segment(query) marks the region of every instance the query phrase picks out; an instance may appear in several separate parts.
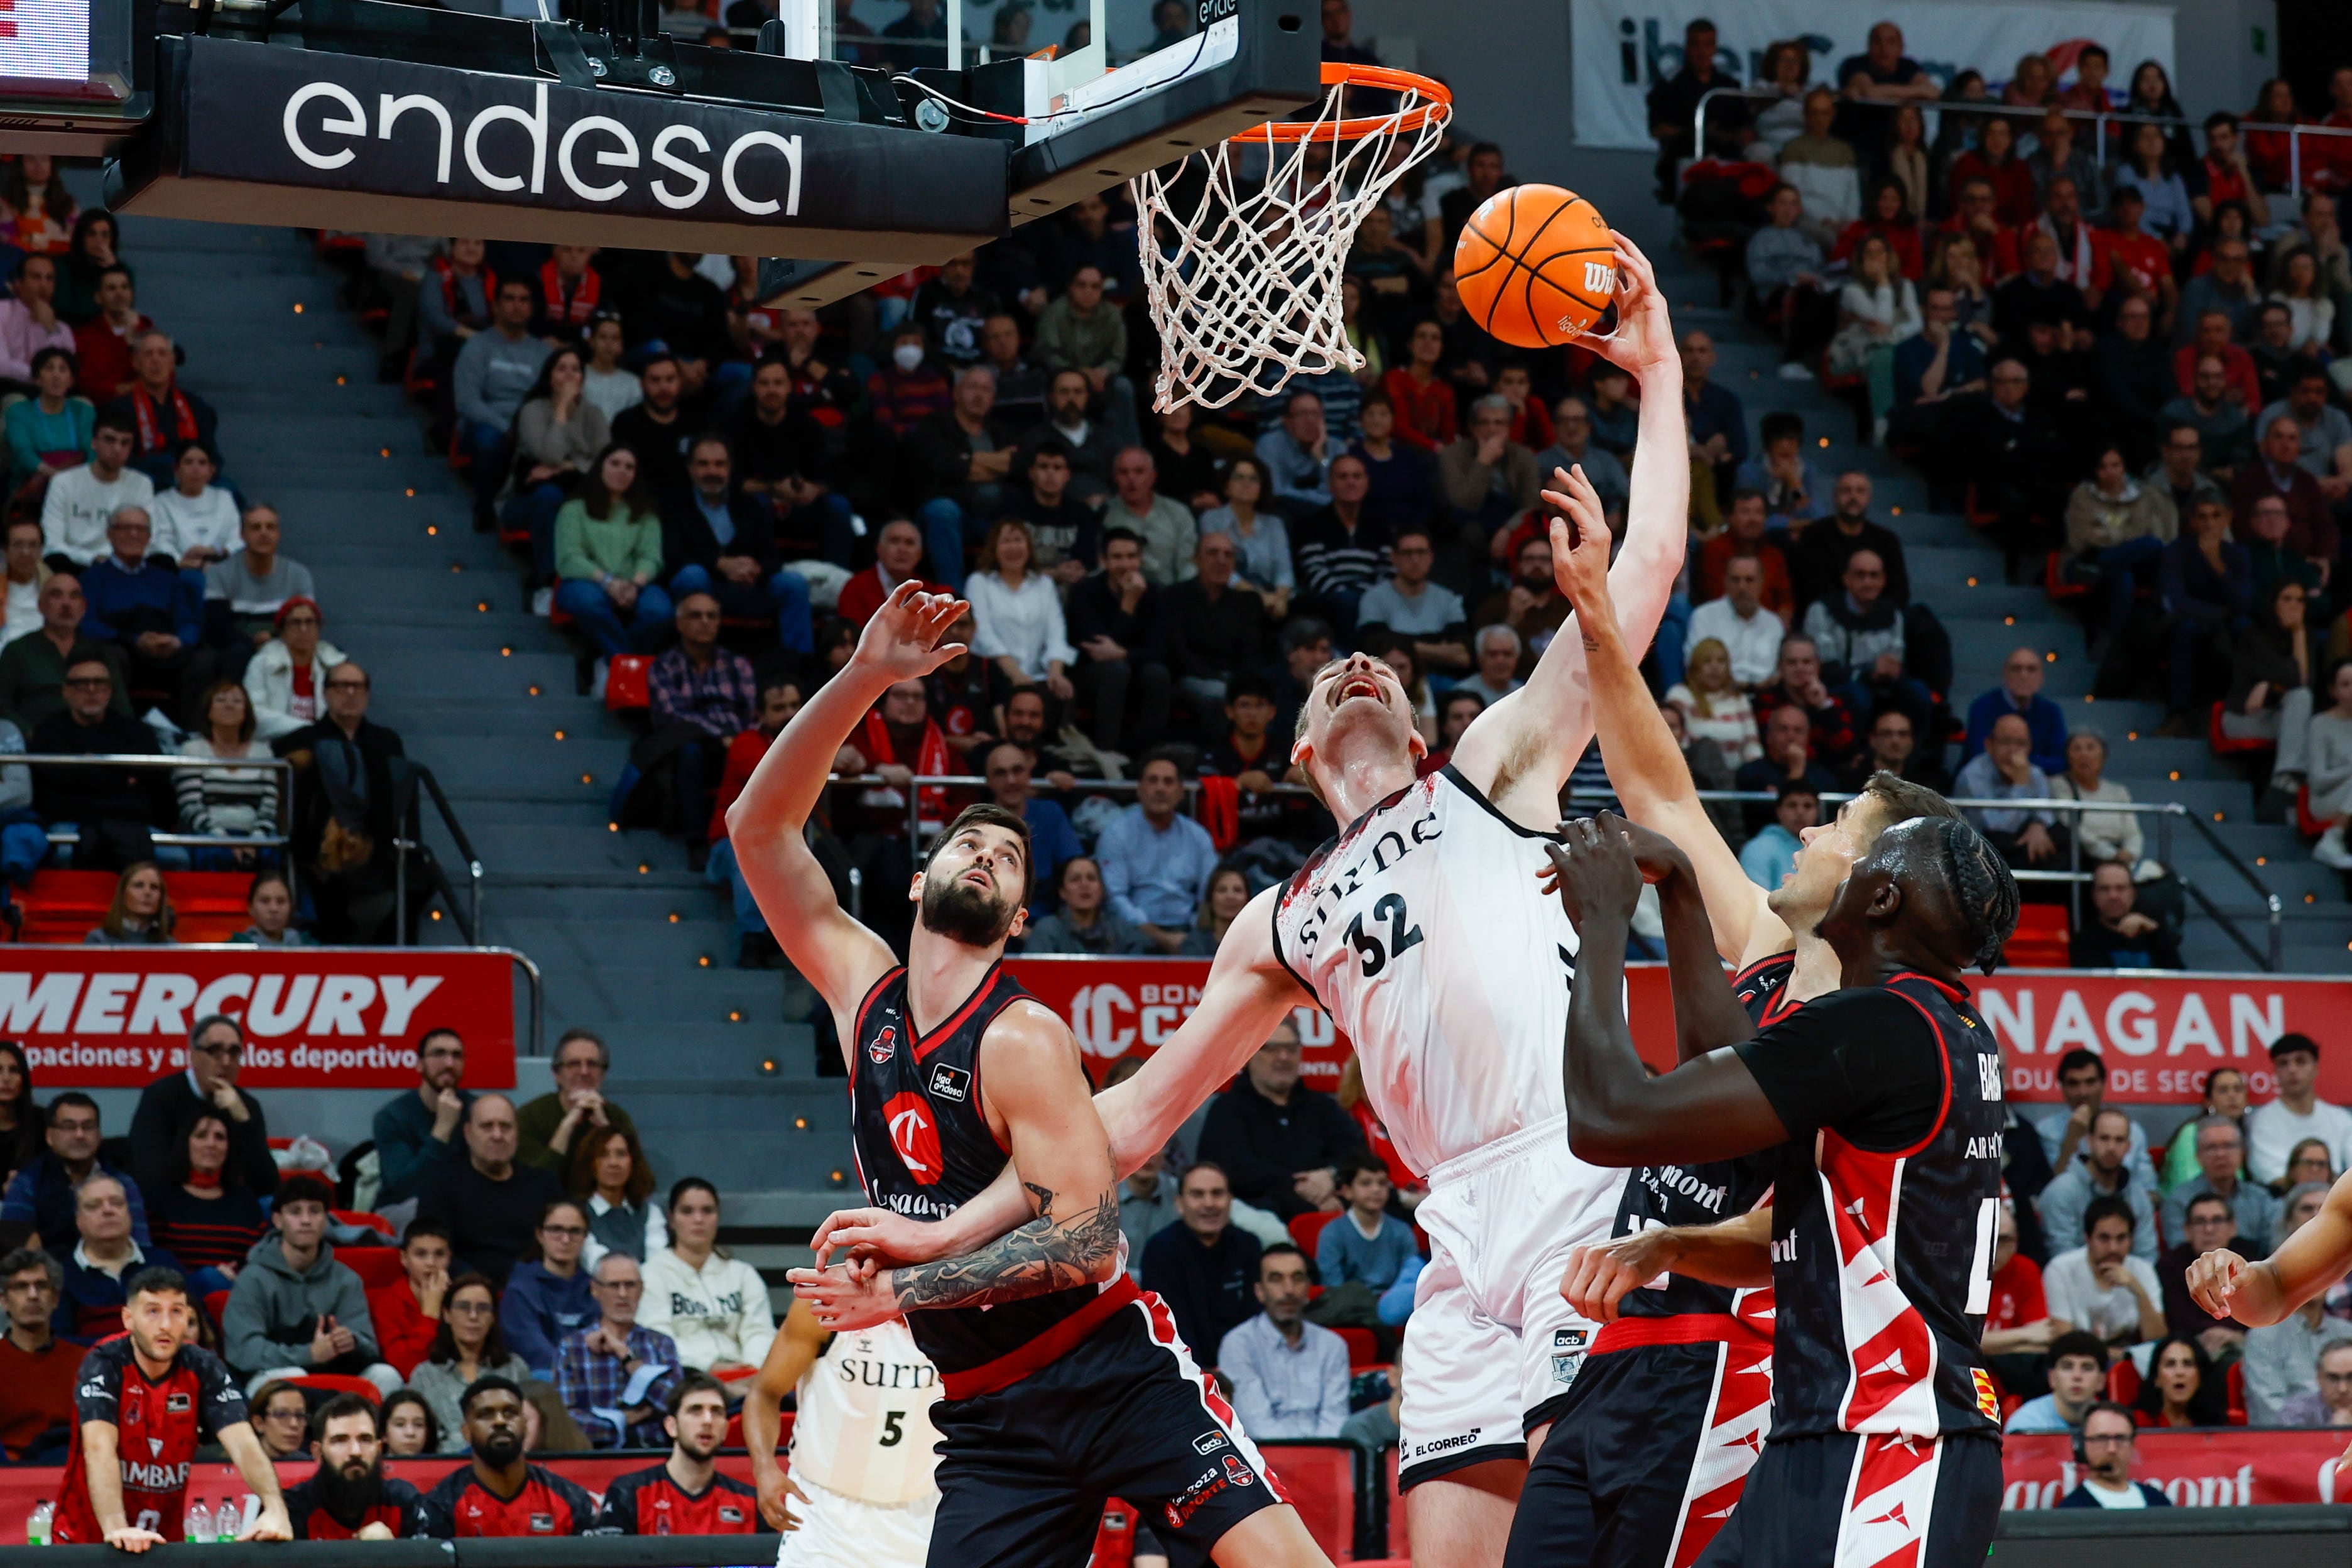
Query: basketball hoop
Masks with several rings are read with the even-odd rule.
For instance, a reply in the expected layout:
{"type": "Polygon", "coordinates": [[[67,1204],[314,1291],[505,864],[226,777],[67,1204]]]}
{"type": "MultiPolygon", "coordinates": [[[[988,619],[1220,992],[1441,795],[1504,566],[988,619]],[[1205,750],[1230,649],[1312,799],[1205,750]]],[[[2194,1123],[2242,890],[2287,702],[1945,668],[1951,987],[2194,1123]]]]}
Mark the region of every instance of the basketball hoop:
{"type": "Polygon", "coordinates": [[[1327,61],[1320,69],[1327,95],[1311,121],[1274,121],[1133,179],[1145,288],[1163,350],[1153,403],[1162,412],[1185,403],[1220,408],[1248,394],[1273,395],[1295,376],[1359,371],[1367,361],[1346,339],[1341,287],[1345,262],[1360,223],[1403,172],[1436,149],[1452,113],[1450,91],[1433,79],[1400,69],[1327,61]],[[1379,104],[1393,97],[1392,108],[1349,116],[1349,89],[1379,104]]]}

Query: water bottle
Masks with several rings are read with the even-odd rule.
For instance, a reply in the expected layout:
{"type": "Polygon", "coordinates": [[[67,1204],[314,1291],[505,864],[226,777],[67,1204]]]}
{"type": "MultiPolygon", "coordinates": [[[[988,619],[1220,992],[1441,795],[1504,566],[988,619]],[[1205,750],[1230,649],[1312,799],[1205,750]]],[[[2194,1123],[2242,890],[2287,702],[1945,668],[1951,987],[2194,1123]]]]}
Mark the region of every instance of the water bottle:
{"type": "Polygon", "coordinates": [[[30,1513],[26,1528],[26,1542],[28,1545],[48,1545],[50,1542],[54,1509],[51,1500],[42,1499],[30,1513]]]}
{"type": "Polygon", "coordinates": [[[189,1543],[207,1542],[213,1539],[214,1530],[213,1516],[205,1500],[200,1497],[194,1500],[185,1510],[184,1538],[189,1543]]]}
{"type": "Polygon", "coordinates": [[[257,1510],[257,1499],[248,1492],[233,1510],[226,1499],[217,1520],[218,1541],[224,1543],[236,1542],[257,1510]]]}

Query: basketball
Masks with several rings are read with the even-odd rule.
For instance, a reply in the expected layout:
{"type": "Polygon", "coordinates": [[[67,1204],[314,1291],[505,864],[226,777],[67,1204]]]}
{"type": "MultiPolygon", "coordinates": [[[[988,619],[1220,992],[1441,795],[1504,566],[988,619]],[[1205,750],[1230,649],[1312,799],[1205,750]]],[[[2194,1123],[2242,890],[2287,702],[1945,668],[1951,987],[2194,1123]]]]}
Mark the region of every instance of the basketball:
{"type": "Polygon", "coordinates": [[[1472,213],[1457,242],[1454,261],[1456,286],[1466,311],[1486,332],[1507,344],[1531,349],[1562,345],[1589,331],[1612,303],[1617,283],[1613,245],[1606,220],[1588,200],[1560,187],[1529,183],[1496,192],[1472,213]]]}

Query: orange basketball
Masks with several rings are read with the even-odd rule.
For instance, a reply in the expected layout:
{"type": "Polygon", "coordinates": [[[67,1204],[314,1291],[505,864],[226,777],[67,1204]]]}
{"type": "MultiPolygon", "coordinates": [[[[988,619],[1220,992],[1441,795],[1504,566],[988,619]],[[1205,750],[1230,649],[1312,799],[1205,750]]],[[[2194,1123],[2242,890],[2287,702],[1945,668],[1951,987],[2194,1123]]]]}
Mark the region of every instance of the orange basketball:
{"type": "Polygon", "coordinates": [[[1465,310],[1483,329],[1503,342],[1531,349],[1562,345],[1587,332],[1610,307],[1618,283],[1613,246],[1606,221],[1589,200],[1557,186],[1529,184],[1507,188],[1488,198],[1470,216],[1458,239],[1454,262],[1456,285],[1465,310]]]}

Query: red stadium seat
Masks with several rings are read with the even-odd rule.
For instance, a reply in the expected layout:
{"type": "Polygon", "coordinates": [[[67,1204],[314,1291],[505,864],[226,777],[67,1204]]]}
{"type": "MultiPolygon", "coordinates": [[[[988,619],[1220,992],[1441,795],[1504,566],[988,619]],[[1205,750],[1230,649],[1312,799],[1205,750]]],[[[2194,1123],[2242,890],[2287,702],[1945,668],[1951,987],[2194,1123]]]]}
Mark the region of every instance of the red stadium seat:
{"type": "Polygon", "coordinates": [[[331,1394],[352,1394],[361,1395],[373,1404],[381,1405],[383,1395],[373,1384],[362,1377],[337,1374],[311,1373],[288,1380],[295,1386],[331,1394]]]}
{"type": "Polygon", "coordinates": [[[2069,963],[2069,930],[2067,910],[2063,905],[2030,903],[2021,906],[2017,928],[2003,951],[2002,964],[2018,968],[2064,968],[2069,963]]]}
{"type": "Polygon", "coordinates": [[[608,711],[643,710],[650,707],[649,677],[652,656],[625,653],[609,658],[604,702],[608,711]]]}
{"type": "Polygon", "coordinates": [[[204,1300],[205,1310],[216,1328],[221,1325],[230,1292],[226,1289],[207,1293],[204,1300]]]}
{"type": "Polygon", "coordinates": [[[2046,555],[2044,579],[2045,594],[2055,602],[2081,597],[2088,593],[2088,586],[2084,584],[2068,581],[2063,574],[2062,556],[2059,552],[2051,552],[2046,555]]]}
{"type": "Polygon", "coordinates": [[[361,1279],[364,1288],[371,1291],[385,1289],[404,1284],[406,1279],[399,1252],[392,1247],[351,1247],[335,1249],[335,1260],[350,1268],[361,1279]]]}
{"type": "Polygon", "coordinates": [[[1320,1235],[1325,1226],[1339,1216],[1339,1211],[1316,1211],[1294,1216],[1287,1223],[1287,1228],[1292,1238],[1311,1259],[1316,1257],[1320,1235]]]}
{"type": "Polygon", "coordinates": [[[2231,1362],[2227,1369],[2225,1376],[2228,1420],[2230,1425],[2242,1426],[2249,1424],[2243,1384],[2243,1369],[2242,1362],[2231,1362]]]}
{"type": "MultiPolygon", "coordinates": [[[[19,942],[76,945],[104,919],[119,877],[110,871],[46,869],[37,872],[29,884],[15,894],[25,918],[19,942]]],[[[173,871],[165,874],[167,893],[175,912],[174,940],[183,942],[223,942],[251,921],[246,906],[249,873],[173,871]]]]}
{"type": "Polygon", "coordinates": [[[1343,1327],[1336,1330],[1348,1346],[1351,1371],[1385,1364],[1372,1331],[1359,1327],[1343,1327]]]}
{"type": "Polygon", "coordinates": [[[2305,837],[2315,838],[2323,835],[2326,830],[2328,824],[2313,814],[2310,809],[2310,791],[2307,784],[2299,789],[2296,804],[2297,828],[2305,837]]]}
{"type": "Polygon", "coordinates": [[[342,1224],[368,1226],[390,1238],[396,1234],[391,1222],[380,1215],[368,1211],[332,1209],[331,1213],[332,1219],[342,1224]]]}
{"type": "Polygon", "coordinates": [[[2109,1371],[2107,1381],[2107,1398],[2116,1403],[2129,1406],[2136,1401],[2140,1390],[2142,1380],[2136,1363],[2126,1355],[2118,1358],[2109,1371]]]}
{"type": "Polygon", "coordinates": [[[2209,742],[2215,754],[2222,756],[2275,752],[2276,740],[2257,737],[2233,738],[2226,733],[2222,723],[2225,703],[2217,700],[2211,706],[2209,721],[2209,742]]]}

